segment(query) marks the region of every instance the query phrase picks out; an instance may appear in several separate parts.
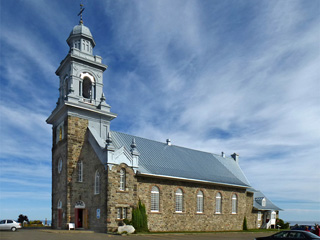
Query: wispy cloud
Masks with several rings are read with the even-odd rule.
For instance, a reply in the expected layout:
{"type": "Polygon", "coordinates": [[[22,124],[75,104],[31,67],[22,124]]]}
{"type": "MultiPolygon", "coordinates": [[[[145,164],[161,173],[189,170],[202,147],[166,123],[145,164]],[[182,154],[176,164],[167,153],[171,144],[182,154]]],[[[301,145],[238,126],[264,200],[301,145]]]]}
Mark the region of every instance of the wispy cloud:
{"type": "MultiPolygon", "coordinates": [[[[223,151],[229,154],[236,152],[240,154],[240,164],[252,185],[263,192],[273,200],[279,200],[280,208],[301,209],[290,204],[295,201],[305,202],[309,199],[318,199],[320,177],[316,170],[316,156],[319,156],[320,131],[318,127],[320,116],[319,48],[319,5],[317,1],[179,1],[149,1],[139,0],[134,2],[122,1],[97,1],[94,5],[88,2],[85,13],[85,23],[95,22],[88,26],[98,43],[94,51],[102,56],[109,67],[104,75],[106,97],[114,112],[120,114],[111,124],[112,129],[158,140],[172,139],[173,144],[219,153],[223,151]]],[[[5,34],[1,34],[1,108],[1,171],[15,175],[20,180],[8,182],[8,176],[1,175],[4,183],[26,186],[21,181],[29,179],[31,189],[39,184],[32,178],[32,171],[45,180],[50,174],[51,128],[44,121],[53,109],[58,95],[58,79],[54,72],[69,49],[65,41],[72,28],[79,20],[76,15],[78,8],[74,3],[58,1],[32,1],[21,3],[28,11],[28,15],[20,11],[14,19],[9,12],[16,8],[8,1],[3,6],[7,11],[0,10],[6,24],[0,23],[5,34]]],[[[18,197],[20,193],[7,190],[7,196],[18,197]]],[[[294,210],[290,210],[283,216],[294,217],[294,210]]],[[[319,203],[315,200],[313,208],[319,203]]],[[[27,190],[20,195],[28,194],[27,190]]]]}

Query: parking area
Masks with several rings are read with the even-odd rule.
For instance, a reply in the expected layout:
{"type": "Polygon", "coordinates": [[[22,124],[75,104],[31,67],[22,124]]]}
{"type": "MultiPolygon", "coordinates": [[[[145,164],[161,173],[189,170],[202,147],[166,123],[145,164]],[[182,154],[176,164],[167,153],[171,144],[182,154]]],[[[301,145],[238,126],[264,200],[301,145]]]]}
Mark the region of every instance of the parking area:
{"type": "Polygon", "coordinates": [[[195,240],[193,239],[200,240],[252,240],[256,237],[268,236],[272,234],[272,232],[268,233],[265,232],[261,233],[253,233],[249,232],[243,233],[242,232],[238,233],[234,232],[226,233],[210,233],[188,234],[159,234],[137,235],[122,236],[118,235],[113,235],[102,233],[97,233],[81,231],[69,231],[47,230],[38,230],[22,229],[16,232],[6,231],[0,231],[0,239],[3,240],[57,240],[55,239],[64,240],[104,240],[108,239],[113,240],[195,240]]]}

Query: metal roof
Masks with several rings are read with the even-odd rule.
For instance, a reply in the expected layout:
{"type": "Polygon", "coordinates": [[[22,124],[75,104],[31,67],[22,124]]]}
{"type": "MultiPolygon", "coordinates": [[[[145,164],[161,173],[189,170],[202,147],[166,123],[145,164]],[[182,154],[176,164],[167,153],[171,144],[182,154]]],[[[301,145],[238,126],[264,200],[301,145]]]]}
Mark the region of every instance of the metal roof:
{"type": "Polygon", "coordinates": [[[211,153],[195,150],[173,145],[166,145],[168,143],[160,142],[114,131],[111,131],[111,138],[116,149],[123,147],[129,152],[131,148],[132,139],[135,139],[136,148],[140,154],[139,157],[139,166],[138,171],[142,174],[195,181],[199,181],[211,183],[244,187],[250,187],[249,183],[236,161],[230,157],[224,157],[211,153]]]}
{"type": "Polygon", "coordinates": [[[253,207],[259,210],[267,210],[282,211],[282,209],[278,207],[261,192],[261,191],[253,189],[254,195],[254,200],[253,207]],[[266,201],[266,205],[264,206],[262,206],[262,199],[265,199],[266,201]]]}

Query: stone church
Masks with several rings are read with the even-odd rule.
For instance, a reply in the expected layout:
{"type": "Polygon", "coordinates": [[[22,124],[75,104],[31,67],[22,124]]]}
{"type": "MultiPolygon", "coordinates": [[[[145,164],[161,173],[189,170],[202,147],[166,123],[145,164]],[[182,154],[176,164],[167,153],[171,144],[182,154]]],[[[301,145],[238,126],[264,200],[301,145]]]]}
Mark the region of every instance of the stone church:
{"type": "Polygon", "coordinates": [[[215,154],[191,149],[171,144],[170,139],[160,142],[111,130],[111,122],[118,115],[111,112],[103,91],[103,73],[108,67],[102,63],[102,58],[93,54],[95,42],[89,28],[84,26],[82,20],[72,30],[67,40],[70,50],[56,71],[59,81],[59,96],[56,107],[48,118],[47,123],[52,125],[53,133],[52,160],[52,227],[58,229],[66,229],[69,222],[75,224],[76,229],[89,229],[101,232],[115,231],[123,219],[131,219],[133,208],[137,206],[139,199],[146,207],[149,231],[198,231],[241,230],[246,216],[248,228],[268,228],[274,226],[280,209],[259,191],[253,189],[238,164],[239,157],[236,153],[229,157],[224,154],[215,154]]]}

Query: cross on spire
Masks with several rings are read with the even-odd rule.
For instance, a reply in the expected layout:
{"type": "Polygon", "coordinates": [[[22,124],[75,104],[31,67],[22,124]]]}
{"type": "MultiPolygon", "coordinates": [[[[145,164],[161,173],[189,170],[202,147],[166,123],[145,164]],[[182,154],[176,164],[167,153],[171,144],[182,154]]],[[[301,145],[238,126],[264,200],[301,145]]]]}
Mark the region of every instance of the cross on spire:
{"type": "Polygon", "coordinates": [[[83,5],[84,4],[80,3],[80,11],[78,15],[79,17],[80,15],[80,22],[78,23],[83,24],[82,14],[85,9],[84,7],[83,9],[83,5]]]}

